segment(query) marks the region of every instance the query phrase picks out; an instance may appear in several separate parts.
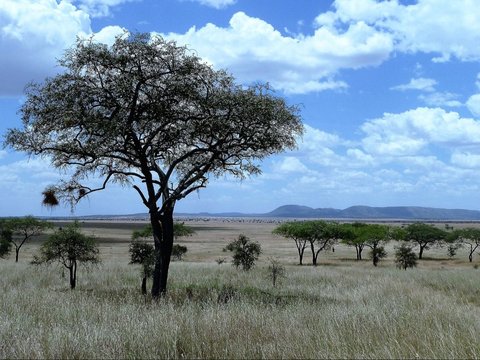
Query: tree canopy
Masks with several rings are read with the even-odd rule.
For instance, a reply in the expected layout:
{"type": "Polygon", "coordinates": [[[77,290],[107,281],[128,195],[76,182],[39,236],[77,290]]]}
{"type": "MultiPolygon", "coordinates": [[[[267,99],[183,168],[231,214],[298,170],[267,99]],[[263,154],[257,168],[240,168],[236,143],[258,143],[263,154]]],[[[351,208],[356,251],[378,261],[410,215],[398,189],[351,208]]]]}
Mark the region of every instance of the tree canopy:
{"type": "Polygon", "coordinates": [[[297,106],[288,106],[284,99],[275,95],[268,85],[258,84],[246,87],[236,83],[233,77],[223,70],[215,70],[186,48],[157,36],[144,34],[118,36],[113,46],[97,43],[91,39],[81,40],[58,61],[65,68],[64,72],[39,84],[31,84],[26,91],[26,100],[21,109],[23,129],[9,129],[4,142],[17,150],[48,158],[54,167],[71,170],[72,175],[44,190],[44,203],[54,205],[63,200],[74,205],[81,199],[116,182],[134,188],[149,212],[157,253],[152,291],[154,298],[165,292],[173,239],[173,210],[177,201],[206,186],[211,177],[226,175],[242,178],[260,172],[260,159],[296,147],[296,138],[304,132],[297,106]],[[101,186],[92,186],[88,179],[93,176],[101,178],[101,186]]]}
{"type": "Polygon", "coordinates": [[[68,269],[70,274],[70,288],[75,290],[77,279],[77,268],[79,262],[86,263],[99,263],[99,251],[94,237],[85,235],[80,232],[80,226],[77,221],[65,227],[57,230],[41,245],[39,255],[35,255],[32,262],[35,264],[58,262],[68,269]]]}

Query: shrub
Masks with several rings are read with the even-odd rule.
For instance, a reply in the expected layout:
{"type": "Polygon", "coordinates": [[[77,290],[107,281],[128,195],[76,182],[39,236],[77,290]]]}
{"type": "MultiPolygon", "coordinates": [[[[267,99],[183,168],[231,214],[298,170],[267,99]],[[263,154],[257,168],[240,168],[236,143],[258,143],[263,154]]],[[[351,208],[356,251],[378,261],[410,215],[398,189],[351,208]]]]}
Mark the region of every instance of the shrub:
{"type": "Polygon", "coordinates": [[[183,256],[185,255],[187,251],[187,247],[178,244],[174,244],[172,248],[172,260],[176,260],[181,261],[183,256]]]}
{"type": "Polygon", "coordinates": [[[232,265],[236,267],[242,266],[242,269],[246,271],[250,270],[254,266],[256,259],[257,261],[261,252],[261,247],[259,243],[251,240],[245,235],[241,234],[238,239],[231,242],[224,248],[224,251],[229,251],[233,252],[233,258],[232,265]]]}
{"type": "Polygon", "coordinates": [[[146,284],[148,278],[152,276],[153,272],[155,256],[154,255],[154,249],[153,245],[146,242],[147,241],[140,240],[134,237],[130,244],[129,248],[130,258],[130,264],[140,264],[142,267],[142,281],[141,290],[144,295],[147,293],[146,284]]]}
{"type": "Polygon", "coordinates": [[[406,270],[408,268],[412,268],[416,266],[417,264],[417,257],[415,253],[413,252],[412,248],[406,245],[407,244],[403,244],[399,247],[398,247],[395,253],[395,264],[396,262],[398,268],[406,270]]]}
{"type": "Polygon", "coordinates": [[[271,258],[269,260],[270,264],[268,267],[268,275],[269,277],[272,281],[273,287],[276,287],[276,285],[279,279],[285,277],[285,268],[277,259],[271,258]]]}

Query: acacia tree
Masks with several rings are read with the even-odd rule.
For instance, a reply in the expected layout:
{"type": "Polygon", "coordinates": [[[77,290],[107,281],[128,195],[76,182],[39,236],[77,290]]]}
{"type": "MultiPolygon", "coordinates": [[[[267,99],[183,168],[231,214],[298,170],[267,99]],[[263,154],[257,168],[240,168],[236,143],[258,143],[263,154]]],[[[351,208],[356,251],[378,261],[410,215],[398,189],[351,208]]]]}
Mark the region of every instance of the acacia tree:
{"type": "Polygon", "coordinates": [[[362,254],[363,250],[366,245],[367,238],[363,235],[365,229],[368,225],[364,223],[356,222],[352,224],[340,224],[341,238],[341,242],[349,246],[354,246],[356,251],[356,260],[362,260],[362,254]]]}
{"type": "Polygon", "coordinates": [[[239,178],[260,173],[258,160],[296,146],[296,138],[304,132],[297,106],[287,106],[283,98],[277,97],[267,85],[259,84],[247,87],[236,84],[234,78],[223,70],[215,70],[186,48],[147,34],[125,35],[116,38],[112,46],[96,43],[92,39],[80,40],[59,61],[66,71],[39,84],[32,84],[27,89],[25,102],[21,109],[24,129],[10,129],[6,136],[5,143],[17,150],[47,157],[54,167],[72,170],[72,176],[44,190],[44,203],[55,205],[64,200],[74,205],[83,198],[115,182],[134,188],[149,213],[155,249],[155,265],[153,275],[152,296],[156,298],[165,293],[173,243],[173,212],[177,201],[206,186],[210,177],[229,175],[239,178]],[[88,184],[88,176],[99,176],[103,183],[97,187],[88,184]]]}
{"type": "Polygon", "coordinates": [[[469,254],[468,259],[469,257],[469,262],[473,262],[473,255],[474,253],[480,245],[480,229],[476,228],[466,228],[462,229],[455,230],[449,234],[448,238],[447,238],[449,242],[455,242],[468,247],[469,254]]]}
{"type": "Polygon", "coordinates": [[[432,246],[440,244],[440,242],[446,239],[447,233],[443,230],[431,225],[423,223],[414,223],[409,225],[402,231],[397,231],[396,237],[404,240],[408,242],[412,242],[416,244],[419,248],[418,259],[422,259],[424,251],[430,249],[432,246]]]}
{"type": "Polygon", "coordinates": [[[98,263],[99,259],[98,255],[99,251],[94,237],[85,235],[81,233],[79,224],[76,222],[63,228],[56,230],[41,246],[39,255],[35,255],[32,263],[35,264],[58,262],[69,270],[70,289],[75,289],[77,281],[77,268],[79,263],[98,263]]]}
{"type": "Polygon", "coordinates": [[[333,222],[329,222],[318,220],[316,221],[307,221],[303,223],[305,233],[311,249],[312,255],[312,262],[314,266],[317,266],[317,262],[319,254],[323,251],[329,249],[338,241],[341,236],[341,232],[339,224],[333,222]]]}
{"type": "Polygon", "coordinates": [[[308,244],[308,240],[305,232],[305,228],[301,222],[285,222],[275,228],[272,232],[273,234],[280,235],[287,238],[294,240],[297,250],[299,258],[299,265],[303,265],[303,260],[304,252],[308,244]]]}
{"type": "Polygon", "coordinates": [[[370,254],[371,259],[374,266],[377,266],[379,261],[387,256],[387,254],[383,245],[387,243],[390,239],[391,233],[389,227],[385,225],[373,224],[368,224],[365,229],[362,236],[365,240],[365,245],[371,249],[370,254]]]}
{"type": "Polygon", "coordinates": [[[11,242],[15,250],[15,261],[18,262],[19,258],[19,254],[20,250],[25,243],[30,240],[34,237],[41,235],[44,231],[52,227],[51,223],[41,220],[36,219],[32,216],[29,216],[21,218],[10,218],[4,221],[3,225],[5,230],[9,234],[3,238],[11,242]]]}

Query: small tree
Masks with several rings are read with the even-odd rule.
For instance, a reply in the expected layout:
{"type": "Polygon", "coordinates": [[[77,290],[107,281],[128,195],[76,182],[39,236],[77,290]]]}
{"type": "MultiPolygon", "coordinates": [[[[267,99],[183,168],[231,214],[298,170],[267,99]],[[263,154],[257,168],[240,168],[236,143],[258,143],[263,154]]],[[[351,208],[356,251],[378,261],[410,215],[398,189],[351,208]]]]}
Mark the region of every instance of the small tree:
{"type": "Polygon", "coordinates": [[[147,295],[147,279],[152,276],[155,258],[154,253],[154,249],[153,245],[146,242],[140,239],[134,235],[131,242],[129,247],[130,259],[130,264],[140,264],[142,267],[142,279],[141,290],[143,295],[147,295]]]}
{"type": "Polygon", "coordinates": [[[474,261],[473,260],[473,255],[477,249],[480,245],[480,229],[476,228],[465,228],[461,229],[455,230],[448,235],[447,240],[449,243],[449,249],[453,248],[457,249],[459,246],[463,245],[467,246],[469,253],[468,257],[470,262],[474,261]]]}
{"type": "Polygon", "coordinates": [[[5,222],[4,220],[0,220],[0,259],[5,257],[10,253],[12,246],[12,232],[8,229],[5,226],[5,222]]]}
{"type": "Polygon", "coordinates": [[[417,264],[417,257],[415,253],[413,251],[411,247],[405,244],[402,244],[402,245],[398,247],[395,253],[395,264],[396,262],[398,268],[406,270],[407,268],[411,268],[416,266],[417,264]]]}
{"type": "Polygon", "coordinates": [[[238,239],[231,242],[224,248],[224,251],[229,251],[233,252],[233,260],[232,265],[236,267],[242,266],[242,269],[246,271],[250,270],[254,266],[256,259],[257,261],[261,252],[261,247],[259,243],[251,240],[247,237],[241,233],[238,238],[238,239]]]}
{"type": "Polygon", "coordinates": [[[2,236],[0,236],[0,259],[2,259],[4,258],[10,253],[11,249],[11,242],[7,239],[6,239],[2,236]]]}
{"type": "Polygon", "coordinates": [[[387,256],[387,253],[384,247],[382,246],[378,246],[376,247],[372,247],[369,254],[374,266],[377,266],[379,261],[387,256]]]}
{"type": "Polygon", "coordinates": [[[6,237],[11,243],[15,249],[15,261],[18,262],[19,258],[19,254],[20,250],[25,243],[35,237],[40,235],[47,229],[51,228],[52,224],[46,221],[39,220],[31,216],[20,218],[12,218],[5,220],[3,226],[5,231],[10,234],[6,237]]]}
{"type": "Polygon", "coordinates": [[[442,241],[446,239],[447,233],[443,230],[432,225],[421,223],[416,223],[408,225],[402,232],[396,232],[403,235],[403,240],[414,243],[419,247],[418,259],[422,259],[424,251],[430,249],[432,246],[441,244],[442,241]]]}
{"type": "Polygon", "coordinates": [[[177,244],[174,244],[172,250],[172,260],[174,260],[181,261],[183,257],[186,253],[188,249],[186,248],[188,247],[177,244]]]}
{"type": "Polygon", "coordinates": [[[272,281],[273,287],[276,287],[277,281],[281,278],[285,277],[285,268],[277,259],[271,258],[269,260],[270,264],[268,267],[268,273],[269,277],[272,281]]]}
{"type": "Polygon", "coordinates": [[[40,249],[40,254],[34,256],[33,264],[40,264],[44,263],[49,264],[53,262],[58,262],[69,270],[70,278],[70,288],[75,290],[77,279],[77,269],[78,263],[87,263],[89,262],[94,264],[99,262],[98,249],[94,236],[87,236],[81,233],[78,221],[74,223],[55,231],[42,245],[40,249]]]}
{"type": "Polygon", "coordinates": [[[297,250],[299,258],[299,265],[303,265],[303,260],[304,252],[308,244],[308,241],[302,223],[296,222],[285,222],[274,229],[272,233],[276,235],[280,235],[286,238],[292,239],[295,243],[297,250]]]}
{"type": "Polygon", "coordinates": [[[368,225],[364,223],[356,222],[352,224],[343,224],[339,226],[340,232],[341,242],[349,246],[353,246],[356,251],[356,260],[362,260],[362,252],[366,244],[366,238],[362,235],[364,230],[368,225]]]}

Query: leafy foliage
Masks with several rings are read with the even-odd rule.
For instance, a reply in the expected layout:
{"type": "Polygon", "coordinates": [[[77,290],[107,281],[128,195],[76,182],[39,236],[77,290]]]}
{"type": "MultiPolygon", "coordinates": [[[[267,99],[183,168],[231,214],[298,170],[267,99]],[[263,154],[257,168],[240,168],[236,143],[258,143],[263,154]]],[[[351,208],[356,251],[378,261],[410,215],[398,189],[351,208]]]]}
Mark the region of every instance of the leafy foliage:
{"type": "Polygon", "coordinates": [[[259,243],[251,240],[247,237],[241,233],[238,238],[238,239],[231,242],[224,248],[224,251],[229,251],[233,252],[233,258],[232,265],[238,268],[240,265],[244,271],[250,270],[258,259],[261,253],[261,247],[259,243]]]}
{"type": "Polygon", "coordinates": [[[274,286],[275,288],[277,283],[280,278],[284,278],[286,272],[285,267],[281,264],[279,260],[274,258],[270,258],[269,260],[268,273],[269,277],[272,281],[273,288],[274,286]]]}
{"type": "Polygon", "coordinates": [[[148,278],[152,276],[154,267],[155,259],[155,253],[153,245],[139,238],[144,233],[140,232],[135,232],[132,236],[132,240],[129,246],[130,260],[130,264],[140,264],[142,268],[142,284],[141,288],[142,294],[146,295],[146,283],[148,278]]]}
{"type": "Polygon", "coordinates": [[[172,260],[174,260],[181,261],[183,257],[187,252],[187,250],[188,250],[186,246],[183,246],[178,244],[174,244],[172,248],[172,260]]]}
{"type": "Polygon", "coordinates": [[[432,246],[441,244],[441,242],[447,238],[447,232],[439,228],[432,225],[421,223],[415,223],[409,225],[404,229],[397,230],[396,235],[397,240],[403,240],[409,242],[415,243],[419,248],[418,259],[422,259],[424,251],[430,249],[432,246]]]}
{"type": "Polygon", "coordinates": [[[44,242],[40,248],[40,254],[34,256],[32,263],[37,264],[58,262],[70,271],[70,286],[72,290],[76,287],[77,271],[77,266],[79,262],[84,263],[97,263],[100,261],[99,256],[99,251],[94,237],[85,235],[80,232],[80,226],[77,221],[65,227],[57,230],[44,242]]]}
{"type": "Polygon", "coordinates": [[[449,244],[449,249],[453,248],[455,251],[461,246],[467,246],[469,253],[469,261],[472,262],[473,260],[473,255],[480,245],[480,229],[476,228],[464,228],[455,230],[448,234],[447,241],[449,244]]]}
{"type": "Polygon", "coordinates": [[[408,268],[412,268],[417,266],[417,257],[415,253],[413,251],[411,247],[404,243],[402,245],[398,247],[395,253],[395,264],[396,262],[398,268],[406,270],[408,268]]]}
{"type": "Polygon", "coordinates": [[[297,106],[288,106],[284,99],[277,96],[268,85],[258,84],[248,87],[236,84],[234,78],[224,70],[215,70],[185,47],[151,34],[125,34],[117,37],[112,47],[98,43],[91,39],[80,39],[58,62],[65,70],[40,84],[31,84],[26,90],[26,100],[21,109],[23,129],[9,129],[4,142],[16,150],[46,157],[55,168],[67,169],[70,176],[45,190],[43,204],[52,206],[62,201],[75,205],[81,199],[114,183],[132,187],[149,212],[154,235],[158,269],[154,274],[153,296],[165,293],[173,239],[173,213],[176,202],[207,185],[209,178],[227,174],[240,178],[260,173],[260,159],[296,147],[296,138],[304,132],[297,106]],[[93,176],[103,180],[98,188],[89,186],[86,180],[93,176]]]}
{"type": "MultiPolygon", "coordinates": [[[[3,243],[10,242],[10,245],[15,248],[15,259],[18,263],[20,250],[24,244],[33,238],[42,234],[46,230],[52,227],[52,224],[46,221],[36,219],[32,216],[25,216],[27,217],[11,218],[3,220],[1,227],[3,243]]],[[[8,247],[5,243],[4,248],[8,247]]]]}

